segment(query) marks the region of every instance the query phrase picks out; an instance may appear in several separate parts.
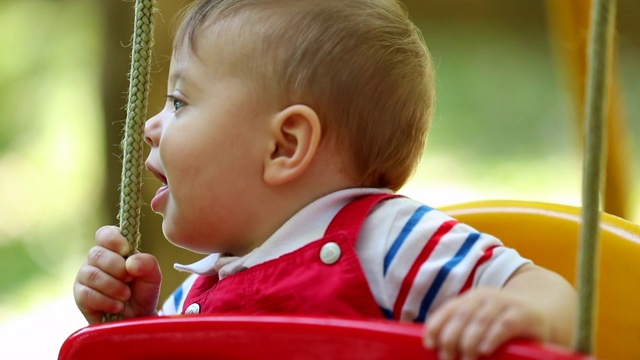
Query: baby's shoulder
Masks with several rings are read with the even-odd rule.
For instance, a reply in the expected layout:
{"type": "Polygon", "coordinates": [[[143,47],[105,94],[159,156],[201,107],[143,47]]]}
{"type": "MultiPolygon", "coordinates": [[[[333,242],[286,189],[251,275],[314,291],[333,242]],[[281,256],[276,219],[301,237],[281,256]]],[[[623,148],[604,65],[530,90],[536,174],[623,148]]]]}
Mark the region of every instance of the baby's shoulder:
{"type": "Polygon", "coordinates": [[[376,242],[385,242],[387,247],[402,244],[412,244],[421,247],[432,238],[443,238],[448,243],[463,243],[469,239],[473,240],[477,238],[485,242],[496,244],[500,241],[489,234],[485,234],[466,224],[459,221],[442,211],[409,197],[402,196],[392,198],[382,202],[372,210],[363,227],[362,236],[375,238],[376,242]]]}
{"type": "Polygon", "coordinates": [[[447,221],[456,221],[452,217],[441,211],[418,200],[404,196],[398,196],[386,200],[377,205],[369,215],[370,219],[374,220],[379,224],[389,223],[389,225],[402,224],[424,225],[430,223],[441,223],[447,221]]]}

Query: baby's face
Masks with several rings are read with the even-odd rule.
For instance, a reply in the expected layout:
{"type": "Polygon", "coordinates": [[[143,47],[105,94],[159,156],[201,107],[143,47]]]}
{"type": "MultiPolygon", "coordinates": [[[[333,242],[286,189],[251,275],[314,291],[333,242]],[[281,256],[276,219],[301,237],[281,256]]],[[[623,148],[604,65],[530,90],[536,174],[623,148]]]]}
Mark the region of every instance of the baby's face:
{"type": "Polygon", "coordinates": [[[198,46],[198,55],[191,52],[190,46],[184,45],[173,56],[170,68],[167,101],[162,111],[147,121],[145,129],[145,138],[152,148],[145,166],[163,182],[151,203],[152,209],[163,216],[163,232],[168,239],[177,245],[198,252],[206,253],[219,252],[242,253],[250,246],[251,219],[255,208],[261,205],[256,203],[256,195],[262,185],[262,165],[268,146],[268,117],[273,114],[263,105],[259,105],[255,91],[251,91],[245,80],[238,78],[228,68],[233,61],[224,61],[227,51],[215,45],[198,46]]]}

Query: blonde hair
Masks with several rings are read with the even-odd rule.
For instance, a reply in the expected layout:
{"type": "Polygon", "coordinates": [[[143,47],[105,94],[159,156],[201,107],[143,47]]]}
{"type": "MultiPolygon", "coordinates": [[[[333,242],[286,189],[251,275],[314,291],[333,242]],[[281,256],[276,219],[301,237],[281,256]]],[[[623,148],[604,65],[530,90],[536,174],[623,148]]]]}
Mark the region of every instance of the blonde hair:
{"type": "Polygon", "coordinates": [[[250,44],[250,51],[244,46],[237,63],[244,65],[239,73],[258,85],[262,94],[283,106],[299,103],[312,107],[320,116],[324,135],[349,154],[344,165],[349,167],[361,186],[390,188],[397,191],[412,175],[419,161],[424,148],[434,105],[433,67],[430,56],[418,29],[409,19],[403,7],[396,0],[205,0],[197,2],[187,9],[176,35],[176,48],[185,42],[194,49],[198,41],[198,33],[205,27],[217,28],[218,33],[240,37],[237,44],[250,44]]]}

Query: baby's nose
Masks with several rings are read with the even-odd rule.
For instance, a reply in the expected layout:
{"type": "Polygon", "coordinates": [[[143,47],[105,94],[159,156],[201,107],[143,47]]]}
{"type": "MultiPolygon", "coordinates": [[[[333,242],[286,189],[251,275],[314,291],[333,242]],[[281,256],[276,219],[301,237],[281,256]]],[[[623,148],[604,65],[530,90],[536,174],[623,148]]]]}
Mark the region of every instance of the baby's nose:
{"type": "Polygon", "coordinates": [[[156,114],[156,115],[146,121],[144,131],[144,138],[145,142],[149,144],[150,146],[154,147],[158,146],[161,133],[161,123],[160,114],[156,114]]]}

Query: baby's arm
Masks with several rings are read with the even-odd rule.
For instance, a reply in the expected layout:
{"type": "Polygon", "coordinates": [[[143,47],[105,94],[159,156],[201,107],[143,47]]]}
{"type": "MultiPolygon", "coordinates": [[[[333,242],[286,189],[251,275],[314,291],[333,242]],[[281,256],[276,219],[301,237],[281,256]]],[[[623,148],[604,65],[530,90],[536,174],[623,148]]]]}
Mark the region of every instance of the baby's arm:
{"type": "Polygon", "coordinates": [[[508,340],[522,338],[565,345],[570,345],[572,339],[575,320],[575,311],[576,295],[570,284],[557,274],[532,264],[526,264],[519,268],[510,278],[502,289],[478,288],[472,289],[444,304],[430,315],[427,322],[424,341],[427,347],[437,348],[440,359],[455,359],[458,354],[464,359],[474,359],[481,355],[488,355],[508,340]]]}
{"type": "Polygon", "coordinates": [[[125,260],[124,256],[130,252],[130,246],[117,227],[111,226],[105,226],[98,230],[95,237],[96,245],[88,253],[87,260],[78,271],[74,286],[74,295],[77,306],[91,325],[100,322],[104,313],[122,314],[124,318],[130,318],[155,315],[157,306],[161,280],[161,272],[156,258],[148,254],[136,253],[125,260]]]}

